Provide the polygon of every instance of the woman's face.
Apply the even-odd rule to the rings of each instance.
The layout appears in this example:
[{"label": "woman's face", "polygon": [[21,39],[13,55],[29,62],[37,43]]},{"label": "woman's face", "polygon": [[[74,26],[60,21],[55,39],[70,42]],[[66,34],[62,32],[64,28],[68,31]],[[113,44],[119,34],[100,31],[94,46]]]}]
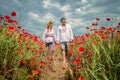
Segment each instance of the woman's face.
[{"label": "woman's face", "polygon": [[51,24],[50,23],[49,28],[52,28],[53,24]]}]

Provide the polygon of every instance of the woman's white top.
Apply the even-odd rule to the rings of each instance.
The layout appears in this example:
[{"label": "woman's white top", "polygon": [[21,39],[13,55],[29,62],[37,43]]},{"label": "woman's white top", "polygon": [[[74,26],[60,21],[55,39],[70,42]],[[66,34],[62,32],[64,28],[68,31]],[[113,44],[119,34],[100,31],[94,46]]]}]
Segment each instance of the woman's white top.
[{"label": "woman's white top", "polygon": [[45,29],[42,36],[42,40],[46,42],[46,43],[49,42],[55,42],[56,40],[56,35],[54,29],[49,30],[51,29]]}]

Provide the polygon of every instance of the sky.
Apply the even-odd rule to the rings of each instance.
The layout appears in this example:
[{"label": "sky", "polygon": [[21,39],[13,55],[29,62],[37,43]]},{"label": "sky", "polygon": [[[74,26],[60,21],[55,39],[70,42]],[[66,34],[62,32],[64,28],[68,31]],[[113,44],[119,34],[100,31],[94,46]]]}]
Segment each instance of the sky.
[{"label": "sky", "polygon": [[[120,12],[120,0],[0,0],[0,14],[3,15],[11,15],[9,14],[13,11],[16,11],[17,13],[16,19],[19,21],[19,25],[23,26],[28,32],[35,35],[40,36],[42,35],[43,31],[46,27],[47,22],[49,21],[53,21],[54,23],[53,27],[57,32],[57,27],[61,24],[60,21],[61,18],[64,17],[66,18],[68,24],[70,24],[73,30],[73,34],[76,35],[82,35],[86,33],[87,33],[86,27],[89,26],[91,26],[91,23],[94,22],[96,17],[100,18],[101,23],[99,26],[103,25],[105,21],[104,19],[107,17],[111,17],[117,19],[117,23],[118,22],[120,21],[120,16],[119,18]],[[113,20],[112,22],[114,22]]]}]

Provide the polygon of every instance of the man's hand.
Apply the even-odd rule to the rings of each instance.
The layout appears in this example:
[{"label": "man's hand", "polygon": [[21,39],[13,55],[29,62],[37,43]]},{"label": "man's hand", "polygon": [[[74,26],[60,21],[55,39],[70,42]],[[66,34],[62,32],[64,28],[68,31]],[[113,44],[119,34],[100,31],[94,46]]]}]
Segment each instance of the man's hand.
[{"label": "man's hand", "polygon": [[56,42],[56,44],[59,44],[59,42]]}]

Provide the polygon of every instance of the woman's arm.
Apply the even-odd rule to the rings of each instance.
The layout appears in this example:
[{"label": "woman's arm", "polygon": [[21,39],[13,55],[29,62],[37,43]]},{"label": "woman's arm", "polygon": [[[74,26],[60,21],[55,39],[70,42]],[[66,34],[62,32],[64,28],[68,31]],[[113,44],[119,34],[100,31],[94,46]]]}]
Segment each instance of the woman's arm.
[{"label": "woman's arm", "polygon": [[73,32],[71,26],[70,27],[70,40],[71,40],[75,39],[73,37]]},{"label": "woman's arm", "polygon": [[42,40],[45,41],[45,39],[46,33],[45,35],[46,30],[45,29],[42,36]]},{"label": "woman's arm", "polygon": [[53,38],[56,43],[57,39],[55,31],[53,29]]},{"label": "woman's arm", "polygon": [[60,30],[58,26],[57,35],[56,41],[59,43],[60,37]]}]

